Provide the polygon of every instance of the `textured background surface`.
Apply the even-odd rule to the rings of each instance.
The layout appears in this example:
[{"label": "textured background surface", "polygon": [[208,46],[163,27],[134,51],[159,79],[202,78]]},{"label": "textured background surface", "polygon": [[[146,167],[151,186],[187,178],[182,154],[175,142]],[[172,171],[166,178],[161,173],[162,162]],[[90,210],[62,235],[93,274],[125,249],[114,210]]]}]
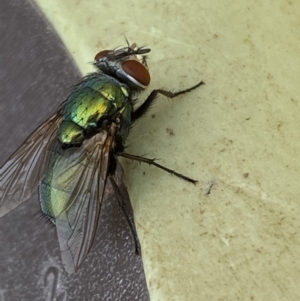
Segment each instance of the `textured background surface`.
[{"label": "textured background surface", "polygon": [[[207,85],[196,91],[172,102],[160,98],[149,116],[145,117],[132,131],[129,141],[131,152],[161,158],[161,163],[198,179],[200,183],[195,187],[169,176],[154,168],[130,162],[124,166],[143,252],[143,258],[151,299],[155,300],[298,300],[300,295],[299,285],[300,277],[299,259],[300,247],[299,193],[300,149],[299,129],[300,95],[299,83],[300,73],[299,47],[300,3],[295,1],[227,1],[223,4],[219,1],[156,1],[136,0],[128,2],[120,1],[90,0],[80,1],[40,0],[39,4],[59,33],[83,74],[92,69],[89,63],[99,50],[124,45],[123,33],[130,41],[148,45],[152,49],[149,65],[152,76],[152,87],[185,88],[203,78]],[[208,187],[214,183],[210,195],[205,195]],[[173,129],[174,135],[170,137],[168,129]],[[18,135],[17,129],[12,135]]]}]

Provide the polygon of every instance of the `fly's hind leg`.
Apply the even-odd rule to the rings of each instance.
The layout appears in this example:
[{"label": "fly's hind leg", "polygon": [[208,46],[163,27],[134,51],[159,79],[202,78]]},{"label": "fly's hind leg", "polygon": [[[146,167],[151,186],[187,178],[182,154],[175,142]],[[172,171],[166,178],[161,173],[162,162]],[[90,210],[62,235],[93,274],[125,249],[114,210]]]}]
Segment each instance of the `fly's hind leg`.
[{"label": "fly's hind leg", "polygon": [[174,98],[178,96],[192,91],[204,84],[203,80],[197,84],[187,89],[176,92],[172,92],[167,90],[161,89],[156,89],[152,91],[148,97],[131,115],[132,123],[133,123],[146,114],[149,109],[154,102],[159,93],[160,94],[163,95],[169,98]]},{"label": "fly's hind leg", "polygon": [[149,164],[157,167],[167,172],[193,184],[196,184],[198,181],[188,177],[175,171],[164,166],[156,162],[155,159],[151,159],[141,156],[139,156],[123,152],[122,153],[118,153],[118,156],[121,156],[125,158]]},{"label": "fly's hind leg", "polygon": [[133,223],[130,219],[126,210],[126,205],[124,201],[123,197],[117,184],[113,176],[111,175],[110,174],[109,179],[112,185],[119,204],[119,205],[128,224],[134,240],[135,246],[135,253],[140,256],[141,254],[141,249],[137,234],[135,227]]}]

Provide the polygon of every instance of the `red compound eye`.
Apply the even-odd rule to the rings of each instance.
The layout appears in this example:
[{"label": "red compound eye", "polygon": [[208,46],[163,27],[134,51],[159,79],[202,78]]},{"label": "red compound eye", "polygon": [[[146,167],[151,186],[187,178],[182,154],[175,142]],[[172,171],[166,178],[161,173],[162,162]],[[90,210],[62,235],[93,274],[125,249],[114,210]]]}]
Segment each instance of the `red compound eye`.
[{"label": "red compound eye", "polygon": [[96,54],[95,59],[96,61],[101,59],[107,55],[110,51],[111,50],[102,50],[104,51],[100,51],[100,52]]},{"label": "red compound eye", "polygon": [[143,64],[138,61],[134,60],[126,60],[122,65],[123,70],[129,75],[135,79],[136,81],[144,86],[148,86],[150,82],[150,74],[148,70]]}]

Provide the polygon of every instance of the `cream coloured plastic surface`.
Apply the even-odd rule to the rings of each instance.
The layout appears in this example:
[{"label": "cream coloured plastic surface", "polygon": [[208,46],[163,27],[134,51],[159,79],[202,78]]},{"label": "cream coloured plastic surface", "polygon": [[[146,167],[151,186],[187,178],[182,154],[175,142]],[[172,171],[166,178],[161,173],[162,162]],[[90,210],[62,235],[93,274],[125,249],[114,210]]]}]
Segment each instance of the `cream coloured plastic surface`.
[{"label": "cream coloured plastic surface", "polygon": [[160,163],[199,180],[197,187],[186,183],[155,168],[130,162],[124,163],[129,191],[143,251],[143,260],[152,301],[164,300],[299,300],[300,263],[299,204],[300,142],[299,135],[300,93],[300,55],[300,2],[294,1],[203,1],[101,1],[39,0],[38,4],[56,28],[84,74],[92,70],[90,63],[98,51],[125,45],[124,35],[132,42],[149,46],[152,50],[148,62],[152,76],[151,87],[140,97],[143,101],[152,88],[184,89],[203,79],[206,85],[193,92],[172,101],[160,97],[149,114],[134,127],[128,140],[130,152],[160,159]]}]

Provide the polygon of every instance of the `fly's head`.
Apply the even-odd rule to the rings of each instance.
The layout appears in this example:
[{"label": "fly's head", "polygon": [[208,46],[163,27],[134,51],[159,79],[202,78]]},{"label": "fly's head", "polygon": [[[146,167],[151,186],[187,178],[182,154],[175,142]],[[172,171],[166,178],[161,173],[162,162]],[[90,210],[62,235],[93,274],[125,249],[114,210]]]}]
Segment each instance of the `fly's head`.
[{"label": "fly's head", "polygon": [[137,90],[142,90],[146,88],[150,83],[150,75],[146,61],[146,56],[145,55],[151,51],[149,48],[138,47],[134,43],[133,45],[119,49],[111,50],[104,50],[100,52],[95,56],[94,65],[101,71],[106,74],[113,76],[123,83],[127,85],[132,89]]}]

